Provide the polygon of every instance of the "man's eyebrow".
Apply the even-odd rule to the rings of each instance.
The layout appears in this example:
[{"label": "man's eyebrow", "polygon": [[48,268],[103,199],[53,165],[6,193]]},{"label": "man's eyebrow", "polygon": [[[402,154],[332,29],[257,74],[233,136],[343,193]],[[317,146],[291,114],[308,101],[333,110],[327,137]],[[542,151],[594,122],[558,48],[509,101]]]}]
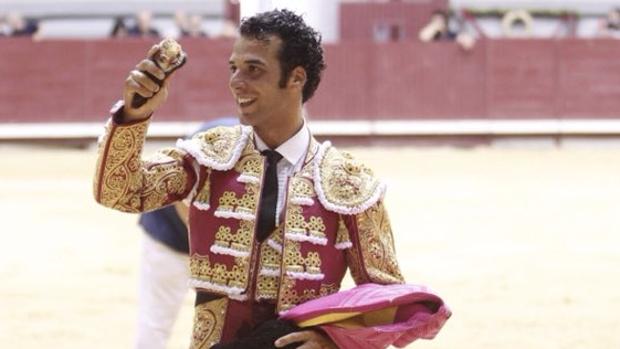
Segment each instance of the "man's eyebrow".
[{"label": "man's eyebrow", "polygon": [[[245,64],[254,64],[264,66],[267,64],[265,62],[259,59],[248,59],[242,62]],[[235,61],[233,60],[229,60],[228,64],[231,65],[235,65]]]},{"label": "man's eyebrow", "polygon": [[264,65],[262,66],[266,65],[264,61],[257,59],[249,59],[244,61],[244,63],[248,64],[251,64]]}]

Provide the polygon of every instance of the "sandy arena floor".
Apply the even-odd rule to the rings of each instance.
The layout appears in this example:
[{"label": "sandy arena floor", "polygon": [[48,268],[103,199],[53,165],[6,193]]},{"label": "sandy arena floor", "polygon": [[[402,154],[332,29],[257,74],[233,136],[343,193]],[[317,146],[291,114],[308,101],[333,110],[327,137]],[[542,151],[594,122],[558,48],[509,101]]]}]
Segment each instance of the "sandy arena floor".
[{"label": "sandy arena floor", "polygon": [[[386,203],[390,210],[401,266],[410,282],[428,284],[442,295],[455,313],[434,341],[418,341],[410,348],[535,349],[620,348],[620,149],[522,149],[378,148],[351,150],[372,167],[389,185]],[[119,213],[97,206],[91,197],[91,180],[95,156],[94,151],[0,145],[0,210],[4,224],[0,232],[0,348],[41,349],[130,348],[133,340],[140,230],[133,215]],[[189,293],[169,348],[187,348],[191,322],[191,298]]]}]

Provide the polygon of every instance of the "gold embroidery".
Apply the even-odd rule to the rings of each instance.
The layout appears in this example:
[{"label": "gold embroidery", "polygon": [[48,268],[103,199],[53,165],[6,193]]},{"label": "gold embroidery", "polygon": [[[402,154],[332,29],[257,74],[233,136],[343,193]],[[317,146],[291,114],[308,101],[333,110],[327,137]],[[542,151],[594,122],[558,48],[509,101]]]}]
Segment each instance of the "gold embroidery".
[{"label": "gold embroidery", "polygon": [[303,211],[301,207],[297,205],[289,205],[287,212],[286,230],[287,234],[291,234],[293,235],[288,237],[300,241],[309,241],[318,244],[325,245],[327,242],[327,238],[325,233],[326,227],[322,217],[314,216],[309,217],[308,221],[306,221],[303,215]]},{"label": "gold embroidery", "polygon": [[316,196],[316,194],[312,183],[309,179],[296,176],[291,179],[291,184],[290,197],[292,200],[299,199],[310,199]]},{"label": "gold embroidery", "polygon": [[[247,156],[254,155],[256,155],[262,162],[262,159],[255,147],[253,141],[249,141],[248,143],[247,141],[242,151],[241,156],[242,158]],[[261,170],[257,173],[262,173],[262,167]]]},{"label": "gold embroidery", "polygon": [[139,158],[142,150],[147,122],[143,122],[132,125],[116,127],[108,131],[101,145],[95,182],[95,188],[98,201],[105,206],[128,212],[138,212],[151,210],[162,206],[183,197],[188,186],[188,176],[183,166],[184,151],[176,149],[165,149],[148,160],[143,162]]},{"label": "gold embroidery", "polygon": [[267,299],[276,299],[278,290],[279,283],[278,282],[278,278],[273,276],[259,275],[257,281],[256,300]]},{"label": "gold embroidery", "polygon": [[100,179],[103,170],[102,163],[105,159],[104,158],[104,154],[106,146],[108,143],[112,126],[111,121],[105,124],[105,130],[103,136],[99,139],[98,146],[98,155],[96,160],[95,173],[93,184],[93,193],[96,200],[100,203],[99,195]]},{"label": "gold embroidery", "polygon": [[345,152],[340,152],[331,146],[325,153],[320,165],[320,185],[328,202],[334,204],[351,208],[357,207],[366,203],[376,194],[380,183],[375,179],[372,171],[351,157],[351,155]]},{"label": "gold embroidery", "polygon": [[340,285],[336,283],[332,283],[328,284],[321,284],[319,292],[319,297],[321,297],[329,295],[338,292],[340,288]]},{"label": "gold embroidery", "polygon": [[236,196],[234,191],[225,191],[219,199],[219,205],[216,211],[217,212],[224,217],[234,217],[242,219],[251,219],[254,217],[259,197],[259,192],[257,187],[251,183],[245,183],[245,193],[240,197]]},{"label": "gold embroidery", "polygon": [[359,252],[355,245],[347,250],[347,263],[350,270],[351,276],[357,285],[362,284],[370,282],[363,272],[362,262],[359,256]]},{"label": "gold embroidery", "polygon": [[351,247],[351,242],[348,230],[346,227],[342,218],[339,218],[339,225],[338,230],[336,236],[336,245],[335,243],[336,248],[342,249],[346,248]]},{"label": "gold embroidery", "polygon": [[288,278],[284,278],[281,287],[280,294],[280,298],[278,304],[278,312],[288,310],[295,306],[304,302],[310,300],[317,298],[317,293],[315,289],[304,289],[302,294],[298,294],[295,288],[295,280]]},{"label": "gold embroidery", "polygon": [[277,297],[279,283],[278,281],[280,274],[281,254],[280,250],[269,244],[269,242],[281,245],[281,236],[282,230],[278,227],[261,246],[259,266],[259,273],[257,279],[256,300],[265,299],[276,299]]},{"label": "gold embroidery", "polygon": [[[243,176],[250,177],[259,182],[262,175],[264,162],[261,156],[253,152],[249,154],[251,155],[244,156],[239,160],[235,166],[235,171],[239,172]],[[250,152],[253,150],[246,148],[244,152]]]},{"label": "gold embroidery", "polygon": [[306,271],[310,274],[321,274],[321,260],[318,252],[309,252],[305,260]]},{"label": "gold embroidery", "polygon": [[190,349],[208,349],[219,342],[221,339],[226,316],[226,314],[228,303],[228,298],[222,296],[222,298],[207,302],[196,306],[194,320],[192,338]]},{"label": "gold embroidery", "polygon": [[212,159],[214,162],[222,164],[226,163],[231,160],[238,142],[241,137],[241,127],[229,127],[219,126],[198,134],[194,137],[195,143],[199,144],[201,152],[205,158]]},{"label": "gold embroidery", "polygon": [[234,211],[234,207],[236,206],[237,200],[237,199],[234,192],[230,191],[227,191],[223,193],[223,194],[219,199],[219,205],[217,209],[219,211],[223,211],[230,212]]},{"label": "gold embroidery", "polygon": [[193,278],[198,281],[204,283],[196,287],[210,290],[221,294],[227,292],[221,292],[228,288],[247,289],[248,275],[249,257],[235,257],[235,263],[230,270],[225,264],[217,263],[211,263],[208,256],[203,256],[195,254],[190,257],[190,271]]},{"label": "gold embroidery", "polygon": [[[143,182],[146,186],[142,188],[143,206],[143,210],[148,211],[162,206],[166,203],[171,201],[167,198],[171,194],[181,197],[187,188],[188,175],[182,165],[184,153],[174,149],[166,149],[144,163]],[[137,192],[140,189],[136,188]]]},{"label": "gold embroidery", "polygon": [[[312,137],[310,143],[306,156],[304,160],[304,164],[301,170],[298,175],[300,177],[304,177],[310,179],[314,179],[314,173],[315,165],[313,160],[317,153],[319,149],[319,144],[314,137]],[[312,184],[312,189],[314,192],[314,187]]]},{"label": "gold embroidery", "polygon": [[320,217],[311,216],[306,224],[306,227],[311,236],[322,238],[325,238],[325,233],[326,228],[323,222],[323,219]]},{"label": "gold embroidery", "polygon": [[294,205],[289,205],[289,207],[287,210],[286,229],[287,233],[301,234],[305,235],[306,231],[306,224],[302,212],[302,207]]},{"label": "gold embroidery", "polygon": [[284,263],[286,272],[307,274],[312,279],[318,279],[322,278],[321,269],[321,259],[319,253],[315,251],[308,252],[305,258],[301,252],[300,243],[295,241],[285,240],[284,257]]},{"label": "gold embroidery", "polygon": [[209,207],[210,203],[210,176],[207,176],[207,178],[203,184],[202,188],[199,189],[196,196],[195,195],[194,201],[198,206],[200,208],[205,209]]},{"label": "gold embroidery", "polygon": [[382,203],[380,202],[364,212],[356,216],[358,228],[359,228],[358,234],[361,247],[362,258],[367,272],[371,282],[386,283],[398,283],[403,282],[403,278],[400,272],[396,259],[394,244],[389,220]]},{"label": "gold embroidery", "polygon": [[250,184],[246,184],[246,193],[237,201],[237,205],[235,212],[246,214],[254,215],[256,208],[256,204],[258,199],[257,195],[258,191]]},{"label": "gold embroidery", "polygon": [[231,228],[226,226],[220,226],[216,234],[214,244],[221,247],[248,254],[251,250],[252,241],[252,236],[254,225],[252,222],[244,221],[240,221],[239,228],[234,235],[231,232]]}]

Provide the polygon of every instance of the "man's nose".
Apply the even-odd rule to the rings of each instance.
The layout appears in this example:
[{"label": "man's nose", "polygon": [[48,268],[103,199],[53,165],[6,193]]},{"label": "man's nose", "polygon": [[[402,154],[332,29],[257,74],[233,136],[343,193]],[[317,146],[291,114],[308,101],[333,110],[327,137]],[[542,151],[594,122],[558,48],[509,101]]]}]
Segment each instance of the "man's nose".
[{"label": "man's nose", "polygon": [[229,83],[231,89],[236,91],[239,90],[243,90],[246,86],[245,80],[242,75],[239,71],[232,73]]}]

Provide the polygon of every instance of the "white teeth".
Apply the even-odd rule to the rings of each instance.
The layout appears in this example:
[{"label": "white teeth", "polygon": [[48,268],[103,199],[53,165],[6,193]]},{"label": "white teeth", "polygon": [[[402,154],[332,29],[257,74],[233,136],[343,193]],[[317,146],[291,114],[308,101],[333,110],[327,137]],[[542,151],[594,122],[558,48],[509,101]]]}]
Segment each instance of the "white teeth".
[{"label": "white teeth", "polygon": [[253,99],[251,98],[239,98],[237,99],[238,103],[247,103],[253,101]]}]

